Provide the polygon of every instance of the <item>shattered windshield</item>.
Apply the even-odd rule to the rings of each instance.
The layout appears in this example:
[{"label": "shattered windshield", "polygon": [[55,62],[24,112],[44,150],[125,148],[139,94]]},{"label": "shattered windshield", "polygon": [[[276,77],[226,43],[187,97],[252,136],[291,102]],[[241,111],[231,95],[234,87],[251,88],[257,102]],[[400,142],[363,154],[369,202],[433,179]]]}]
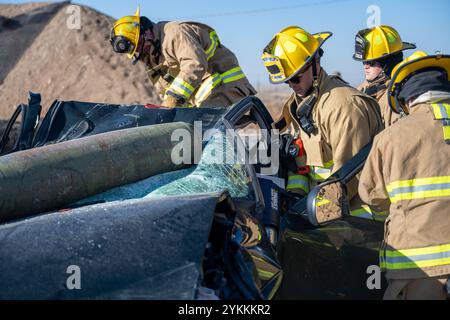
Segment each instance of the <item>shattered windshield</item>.
[{"label": "shattered windshield", "polygon": [[223,128],[215,131],[208,140],[203,150],[201,159],[195,170],[187,176],[163,186],[149,194],[148,197],[155,197],[175,195],[183,195],[200,193],[219,192],[228,191],[232,197],[239,198],[243,198],[249,196],[249,178],[243,161],[238,151],[238,141],[236,136]]},{"label": "shattered windshield", "polygon": [[254,200],[253,192],[250,191],[251,187],[251,179],[247,173],[245,164],[239,151],[237,136],[231,132],[222,128],[213,131],[209,137],[205,137],[205,141],[199,164],[191,167],[192,168],[160,174],[135,183],[115,188],[94,196],[87,198],[76,203],[74,207],[86,206],[91,204],[142,198],[150,198],[170,196],[220,192],[228,191],[233,198],[245,198],[250,200]]}]

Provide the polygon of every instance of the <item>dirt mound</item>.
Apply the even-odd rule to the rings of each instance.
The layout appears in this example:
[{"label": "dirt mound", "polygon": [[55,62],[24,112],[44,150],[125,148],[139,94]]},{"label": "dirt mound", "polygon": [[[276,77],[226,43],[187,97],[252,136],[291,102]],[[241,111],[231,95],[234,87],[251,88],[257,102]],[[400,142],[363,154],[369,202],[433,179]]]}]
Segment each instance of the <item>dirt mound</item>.
[{"label": "dirt mound", "polygon": [[21,103],[27,103],[28,90],[41,93],[43,99],[42,104],[44,113],[55,99],[114,103],[118,104],[129,103],[156,103],[160,101],[146,77],[144,66],[140,64],[133,66],[125,56],[115,54],[111,49],[109,42],[109,33],[114,19],[87,7],[81,6],[81,28],[73,30],[67,27],[67,21],[71,18],[70,3],[60,3],[9,5],[0,5],[0,38],[17,40],[10,41],[8,46],[3,46],[0,53],[6,66],[0,69],[0,118],[9,118],[16,106]]},{"label": "dirt mound", "polygon": [[282,108],[284,104],[292,93],[289,89],[283,88],[280,89],[280,86],[273,86],[273,88],[265,86],[267,87],[258,89],[258,93],[257,95],[265,105],[271,114],[275,121],[281,114]]}]

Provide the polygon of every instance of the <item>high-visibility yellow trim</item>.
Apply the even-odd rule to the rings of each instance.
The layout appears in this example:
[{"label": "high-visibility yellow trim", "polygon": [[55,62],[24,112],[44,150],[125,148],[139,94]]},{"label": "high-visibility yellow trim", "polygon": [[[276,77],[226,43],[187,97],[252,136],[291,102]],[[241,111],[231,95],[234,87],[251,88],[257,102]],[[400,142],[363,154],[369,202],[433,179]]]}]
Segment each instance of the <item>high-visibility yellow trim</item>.
[{"label": "high-visibility yellow trim", "polygon": [[450,176],[443,176],[439,177],[435,177],[423,178],[407,180],[394,181],[387,186],[388,192],[390,192],[395,188],[406,187],[415,186],[428,185],[432,184],[449,183],[450,181]]},{"label": "high-visibility yellow trim", "polygon": [[350,211],[350,215],[355,217],[367,219],[371,219],[377,221],[385,221],[388,215],[388,212],[378,212],[372,209],[367,205],[362,205],[361,207],[355,210]]},{"label": "high-visibility yellow trim", "polygon": [[329,178],[331,175],[332,170],[330,169],[325,168],[321,167],[311,167],[311,171],[309,174],[310,177],[315,180],[321,182],[319,181],[323,181]]},{"label": "high-visibility yellow trim", "polygon": [[444,123],[443,130],[444,140],[450,140],[450,120],[448,123]]},{"label": "high-visibility yellow trim", "polygon": [[209,61],[214,55],[217,48],[220,43],[220,41],[216,31],[212,31],[210,34],[211,44],[210,46],[205,52],[207,56],[207,60]]},{"label": "high-visibility yellow trim", "polygon": [[268,280],[274,277],[275,275],[275,273],[263,270],[259,268],[257,268],[258,273],[260,277],[264,280]]},{"label": "high-visibility yellow trim", "polygon": [[389,194],[391,202],[395,203],[402,200],[409,200],[436,197],[445,197],[450,196],[450,176],[443,176],[441,177],[433,177],[399,181],[394,181],[387,186],[387,190]]},{"label": "high-visibility yellow trim", "polygon": [[292,175],[288,177],[287,189],[286,187],[287,190],[300,189],[307,193],[309,193],[310,189],[309,188],[309,181],[307,176],[301,175]]},{"label": "high-visibility yellow trim", "polygon": [[[264,279],[262,280],[267,280],[272,278],[272,277],[276,275],[276,272],[272,272],[264,270],[260,268],[257,268],[258,274]],[[252,259],[262,262],[263,264],[267,264],[268,262],[261,258],[257,256],[253,255],[252,254]]]},{"label": "high-visibility yellow trim", "polygon": [[311,170],[312,171],[308,174],[312,179],[316,181],[321,182],[327,179],[331,176],[332,169],[334,164],[333,160],[329,161],[330,162],[325,163],[323,167],[315,166],[310,166]]},{"label": "high-visibility yellow trim", "polygon": [[446,103],[432,103],[433,112],[435,116],[436,120],[449,119],[450,119],[450,104]]},{"label": "high-visibility yellow trim", "polygon": [[371,211],[361,207],[361,208],[354,210],[350,211],[350,214],[351,216],[360,218],[372,220],[373,219]]},{"label": "high-visibility yellow trim", "polygon": [[331,201],[327,199],[322,199],[324,200],[321,200],[316,203],[316,207],[318,207],[331,203]]},{"label": "high-visibility yellow trim", "polygon": [[177,77],[174,80],[171,84],[167,91],[170,91],[174,93],[182,96],[187,99],[188,101],[195,89],[187,82],[182,79]]},{"label": "high-visibility yellow trim", "polygon": [[388,269],[402,269],[421,268],[441,266],[450,264],[450,244],[445,244],[441,245],[422,248],[394,250],[385,250],[384,254],[381,255],[382,259],[381,261],[383,266]]},{"label": "high-visibility yellow trim", "polygon": [[242,67],[236,67],[226,72],[221,74],[221,77],[224,84],[232,82],[245,78],[245,76],[241,68]]},{"label": "high-visibility yellow trim", "polygon": [[431,260],[420,262],[413,262],[415,261],[400,263],[392,264],[387,261],[385,263],[385,268],[388,269],[398,270],[399,269],[408,269],[419,268],[434,267],[446,265],[450,265],[450,258],[445,258],[447,259],[441,259]]},{"label": "high-visibility yellow trim", "polygon": [[372,218],[376,221],[385,221],[387,218],[389,214],[389,212],[378,212],[374,210],[372,210]]},{"label": "high-visibility yellow trim", "polygon": [[386,250],[386,256],[392,257],[413,256],[427,254],[431,254],[450,251],[450,244],[445,244],[443,245],[433,246],[422,248],[407,249],[391,250]]},{"label": "high-visibility yellow trim", "polygon": [[424,199],[425,198],[443,197],[447,197],[450,196],[450,188],[446,190],[435,190],[431,191],[417,192],[403,193],[394,197],[391,198],[391,202],[394,203],[404,200]]},{"label": "high-visibility yellow trim", "polygon": [[226,84],[235,81],[245,78],[245,75],[240,67],[235,67],[221,74],[215,73],[205,81],[201,85],[195,96],[197,104],[200,104],[207,99],[213,90],[222,83]]},{"label": "high-visibility yellow trim", "polygon": [[442,120],[444,140],[449,144],[450,144],[450,104],[446,103],[441,103],[439,102],[443,100],[439,100],[432,103],[432,107],[434,115],[436,120]]},{"label": "high-visibility yellow trim", "polygon": [[210,94],[214,88],[218,86],[221,82],[222,79],[218,73],[215,74],[214,74],[209,78],[203,82],[195,96],[196,102],[197,104],[201,104]]}]

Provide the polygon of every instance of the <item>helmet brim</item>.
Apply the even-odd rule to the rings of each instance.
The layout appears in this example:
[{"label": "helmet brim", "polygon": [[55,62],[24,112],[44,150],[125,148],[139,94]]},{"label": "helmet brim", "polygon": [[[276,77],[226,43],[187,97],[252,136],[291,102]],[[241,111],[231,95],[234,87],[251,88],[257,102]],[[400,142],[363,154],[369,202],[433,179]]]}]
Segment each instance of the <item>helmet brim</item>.
[{"label": "helmet brim", "polygon": [[404,83],[407,79],[418,71],[427,68],[431,67],[438,68],[445,70],[447,74],[447,80],[450,81],[450,55],[431,55],[413,60],[399,67],[393,75],[390,84],[388,88],[389,98],[388,100],[391,110],[396,113],[400,113],[399,112],[396,107],[396,97],[394,96],[394,92],[400,90]]},{"label": "helmet brim", "polygon": [[398,51],[393,52],[389,54],[384,55],[380,57],[372,59],[361,59],[356,57],[354,53],[353,58],[353,59],[360,62],[368,62],[375,61],[383,59],[387,57],[389,57],[405,50],[409,50],[416,49],[416,45],[412,43],[404,42],[403,41],[402,49]]}]

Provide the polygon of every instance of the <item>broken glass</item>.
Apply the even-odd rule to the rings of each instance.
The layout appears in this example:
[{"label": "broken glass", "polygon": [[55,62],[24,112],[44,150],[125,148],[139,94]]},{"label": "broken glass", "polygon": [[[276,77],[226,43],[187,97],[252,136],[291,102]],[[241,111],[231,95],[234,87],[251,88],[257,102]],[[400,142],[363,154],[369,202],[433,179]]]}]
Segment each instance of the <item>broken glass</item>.
[{"label": "broken glass", "polygon": [[221,129],[215,131],[208,140],[204,148],[200,162],[194,171],[185,177],[179,179],[161,187],[150,193],[147,197],[156,197],[216,192],[221,192],[228,191],[232,197],[243,198],[249,195],[249,180],[244,162],[237,143],[236,136],[230,131]]}]

